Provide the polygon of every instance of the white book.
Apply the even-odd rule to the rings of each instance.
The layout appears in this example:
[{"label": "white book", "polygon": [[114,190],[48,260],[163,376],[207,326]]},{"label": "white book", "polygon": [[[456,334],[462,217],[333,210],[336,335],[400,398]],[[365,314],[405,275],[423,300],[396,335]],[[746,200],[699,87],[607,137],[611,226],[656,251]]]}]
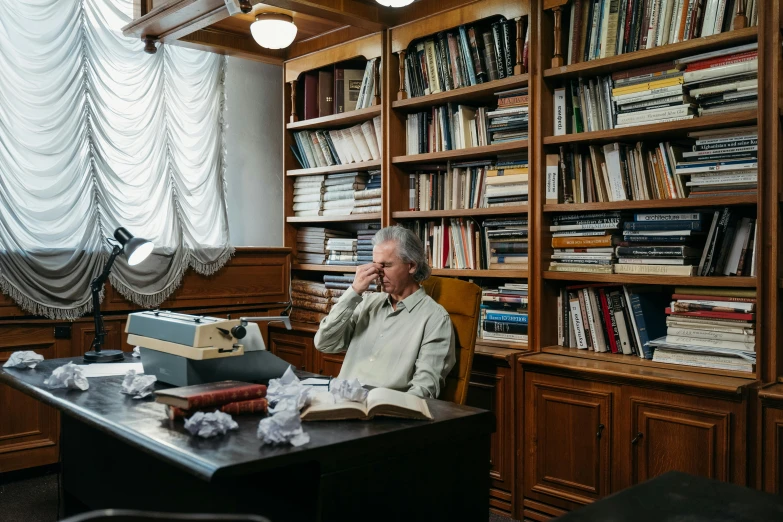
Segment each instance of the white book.
[{"label": "white book", "polygon": [[382,143],[382,134],[381,119],[381,115],[374,117],[372,121],[376,137],[376,142],[378,149],[379,155],[383,148]]},{"label": "white book", "polygon": [[340,129],[341,140],[342,144],[348,158],[348,163],[360,162],[361,160],[359,153],[351,133],[350,129]]},{"label": "white book", "polygon": [[710,179],[699,179],[695,181],[690,181],[686,183],[686,186],[698,186],[740,184],[757,183],[757,175],[745,175],[740,174],[736,175],[731,175],[724,177],[721,175],[717,175]]},{"label": "white book", "polygon": [[659,20],[659,26],[658,37],[656,41],[656,45],[659,46],[665,45],[669,43],[670,32],[673,10],[677,0],[663,0],[663,2],[661,10],[662,14]]},{"label": "white book", "polygon": [[690,115],[677,117],[657,119],[648,121],[629,123],[620,125],[618,124],[615,128],[625,128],[643,125],[648,125],[660,123],[665,123],[674,121],[678,121],[692,119],[696,116],[692,114]]},{"label": "white book", "polygon": [[667,335],[672,336],[680,336],[692,338],[699,338],[708,340],[723,341],[733,341],[755,345],[755,335],[750,335],[743,333],[732,333],[724,332],[710,328],[711,329],[700,329],[688,327],[669,326],[667,329]]},{"label": "white book", "polygon": [[559,179],[559,157],[555,154],[546,154],[546,203],[550,204],[554,204],[558,203],[558,195],[559,189],[558,185]]},{"label": "white book", "polygon": [[567,127],[566,119],[568,116],[566,113],[566,99],[565,101],[566,92],[565,88],[559,88],[554,90],[554,135],[557,136],[565,135]]},{"label": "white book", "polygon": [[579,298],[569,298],[569,304],[571,315],[571,327],[575,334],[576,346],[579,349],[588,349],[589,347],[586,337],[586,333],[584,329],[584,325],[582,319],[581,308]]},{"label": "white book", "polygon": [[706,0],[706,4],[703,8],[705,12],[703,19],[702,29],[700,33],[702,37],[710,36],[714,34],[718,0]]},{"label": "white book", "polygon": [[718,93],[734,91],[738,92],[758,89],[758,81],[757,77],[752,79],[742,80],[714,85],[690,89],[690,95],[697,98]]},{"label": "white book", "polygon": [[361,126],[356,125],[348,129],[351,136],[359,157],[361,161],[370,161],[372,158],[367,142],[362,131]]},{"label": "white book", "polygon": [[693,0],[677,0],[674,6],[673,12],[672,14],[673,18],[669,28],[668,43],[677,43],[679,40],[679,28],[681,21],[683,13],[683,4]]},{"label": "white book", "polygon": [[293,202],[294,203],[317,202],[322,200],[322,196],[320,192],[312,194],[294,195]]},{"label": "white book", "polygon": [[372,123],[369,121],[365,121],[367,122],[362,123],[360,127],[368,147],[372,160],[380,160],[380,153]]},{"label": "white book", "polygon": [[597,302],[595,289],[591,288],[583,289],[588,322],[590,322],[590,330],[594,351],[599,352],[606,352],[607,348],[606,343],[601,325],[603,322]]},{"label": "white book", "polygon": [[644,264],[648,265],[652,264],[657,265],[688,265],[692,264],[692,261],[685,259],[649,258],[629,258],[622,257],[617,260],[622,264]]},{"label": "white book", "polygon": [[[707,161],[703,162],[681,163],[676,166],[676,174],[689,174],[715,172],[746,171],[758,169],[758,160],[750,160],[739,162],[735,160],[717,160],[714,162]],[[730,164],[724,164],[720,161],[730,162]]]},{"label": "white book", "polygon": [[603,145],[603,149],[612,201],[624,201],[628,199],[625,190],[622,173],[620,159],[620,151],[618,143]]},{"label": "white book", "polygon": [[618,264],[614,266],[614,273],[619,274],[661,275],[693,276],[695,267],[689,265],[683,266],[661,265]]},{"label": "white book", "polygon": [[[751,219],[747,217],[743,217],[740,221],[735,234],[728,257],[724,266],[723,274],[726,275],[736,274],[743,249],[747,247],[748,238],[751,232],[752,224]],[[740,306],[743,303],[735,303]],[[735,302],[730,305],[734,306]],[[736,308],[740,308],[738,305]]]},{"label": "white book", "polygon": [[745,351],[753,351],[755,348],[755,342],[750,343],[734,341],[705,339],[701,338],[671,335],[666,335],[666,344],[676,344],[702,346],[730,349]]},{"label": "white book", "polygon": [[684,93],[682,84],[656,88],[631,93],[612,96],[612,99],[616,104],[621,105],[637,102],[670,97],[676,95],[683,95]]},{"label": "white book", "polygon": [[[685,84],[700,82],[712,79],[727,78],[758,71],[758,59],[748,61],[730,64],[691,71],[686,71],[683,76]],[[708,0],[709,3],[717,0]]]},{"label": "white book", "polygon": [[640,111],[617,115],[617,121],[618,125],[639,122],[684,116],[693,113],[692,105],[687,104],[678,106]]}]

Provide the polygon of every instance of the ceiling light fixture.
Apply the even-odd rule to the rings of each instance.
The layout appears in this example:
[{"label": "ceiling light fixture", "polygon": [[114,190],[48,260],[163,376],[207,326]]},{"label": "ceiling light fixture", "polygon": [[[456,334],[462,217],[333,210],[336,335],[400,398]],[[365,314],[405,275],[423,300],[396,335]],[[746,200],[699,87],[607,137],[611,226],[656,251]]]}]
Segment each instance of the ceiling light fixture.
[{"label": "ceiling light fixture", "polygon": [[264,48],[275,49],[281,49],[289,46],[295,39],[297,32],[297,28],[291,16],[279,13],[263,13],[256,16],[256,20],[250,26],[252,36],[257,43]]},{"label": "ceiling light fixture", "polygon": [[415,0],[375,0],[380,4],[387,7],[397,8],[406,6],[411,4]]}]

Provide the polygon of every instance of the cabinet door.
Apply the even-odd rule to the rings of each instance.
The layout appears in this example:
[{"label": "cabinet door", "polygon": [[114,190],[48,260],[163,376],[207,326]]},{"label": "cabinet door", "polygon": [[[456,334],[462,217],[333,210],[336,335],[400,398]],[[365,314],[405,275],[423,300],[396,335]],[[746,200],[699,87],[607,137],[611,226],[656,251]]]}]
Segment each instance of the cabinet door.
[{"label": "cabinet door", "polygon": [[345,356],[345,352],[333,354],[334,353],[323,353],[314,349],[315,361],[316,360],[314,372],[325,376],[336,377],[339,375]]},{"label": "cabinet door", "polygon": [[768,492],[783,495],[783,404],[777,403],[775,407],[763,406],[763,443],[762,452],[763,458],[761,463],[763,480],[762,489]]},{"label": "cabinet door", "polygon": [[311,334],[283,333],[270,329],[270,344],[269,348],[272,353],[289,363],[296,369],[306,371],[314,371],[312,362],[312,354],[314,351],[313,337]]},{"label": "cabinet door", "polygon": [[524,466],[525,480],[524,489],[526,497],[567,509],[589,503],[606,495],[611,492],[611,461],[612,417],[613,399],[620,389],[610,385],[542,374],[525,372],[525,459]]},{"label": "cabinet door", "polygon": [[[626,386],[623,390],[623,415],[628,414],[630,431],[624,431],[618,438],[618,461],[628,462],[630,469],[626,470],[627,481],[624,485],[633,485],[673,470],[720,480],[746,483],[745,460],[741,455],[745,453],[744,430],[735,429],[738,418],[745,424],[742,404],[712,398],[670,393],[642,388]],[[629,459],[621,458],[626,449],[630,451]]]}]

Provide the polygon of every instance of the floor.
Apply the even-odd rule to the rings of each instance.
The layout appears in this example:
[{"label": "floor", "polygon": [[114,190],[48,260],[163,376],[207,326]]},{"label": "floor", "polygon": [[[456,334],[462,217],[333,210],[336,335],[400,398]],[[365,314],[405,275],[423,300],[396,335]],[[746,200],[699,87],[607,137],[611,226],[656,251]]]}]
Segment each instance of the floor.
[{"label": "floor", "polygon": [[[0,522],[56,522],[58,518],[58,469],[56,465],[30,470],[0,474]],[[506,517],[490,513],[489,522],[519,522]]]}]

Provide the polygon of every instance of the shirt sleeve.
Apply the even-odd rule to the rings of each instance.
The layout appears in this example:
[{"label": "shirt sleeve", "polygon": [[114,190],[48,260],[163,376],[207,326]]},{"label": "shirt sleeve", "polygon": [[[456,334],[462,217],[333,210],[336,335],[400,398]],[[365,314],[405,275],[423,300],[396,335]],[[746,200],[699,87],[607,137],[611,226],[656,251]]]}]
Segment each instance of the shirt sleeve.
[{"label": "shirt sleeve", "polygon": [[363,300],[362,296],[356,293],[350,286],[321,323],[314,339],[314,344],[317,350],[326,353],[337,353],[346,351],[353,335],[354,329],[362,308]]},{"label": "shirt sleeve", "polygon": [[411,380],[408,392],[423,398],[437,398],[445,384],[445,379],[455,362],[455,340],[452,323],[448,314],[439,316],[426,326],[423,340],[415,366],[414,374]]}]

